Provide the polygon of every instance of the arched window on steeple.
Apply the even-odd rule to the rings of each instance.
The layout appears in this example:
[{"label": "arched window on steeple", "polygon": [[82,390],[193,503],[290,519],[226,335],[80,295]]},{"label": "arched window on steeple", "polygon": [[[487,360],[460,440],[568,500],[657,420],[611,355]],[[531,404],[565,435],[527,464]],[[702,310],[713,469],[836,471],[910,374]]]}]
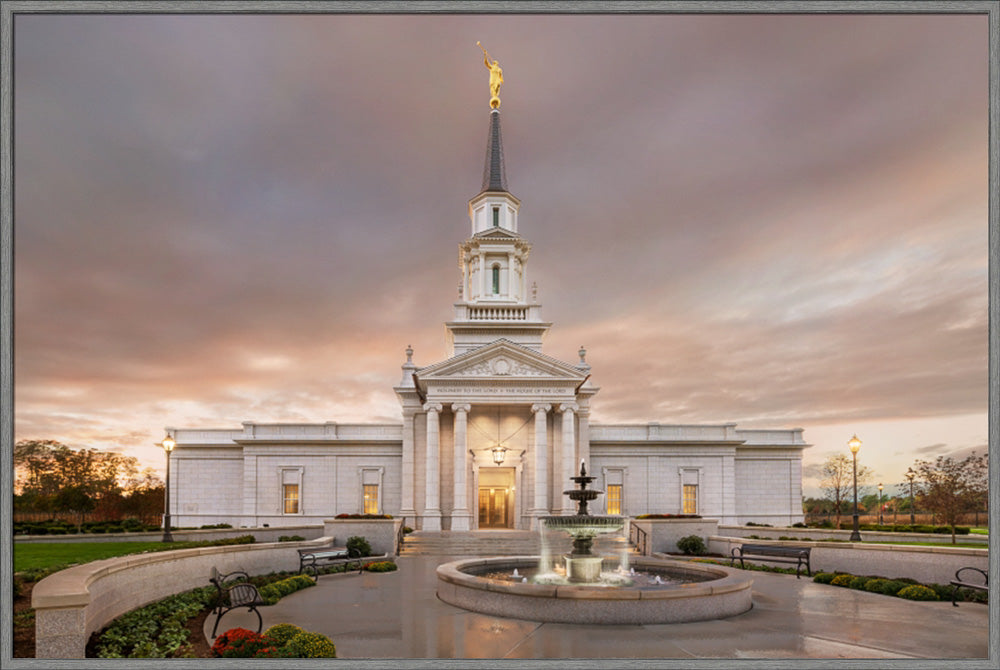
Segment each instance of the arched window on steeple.
[{"label": "arched window on steeple", "polygon": [[498,295],[500,291],[500,268],[499,264],[495,264],[492,268],[492,292],[494,295]]}]

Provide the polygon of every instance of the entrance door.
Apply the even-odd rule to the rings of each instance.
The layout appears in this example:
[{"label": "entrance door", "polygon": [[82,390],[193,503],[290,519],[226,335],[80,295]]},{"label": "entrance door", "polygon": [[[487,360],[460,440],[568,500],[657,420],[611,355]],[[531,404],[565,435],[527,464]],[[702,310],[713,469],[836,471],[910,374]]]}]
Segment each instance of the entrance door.
[{"label": "entrance door", "polygon": [[507,502],[508,492],[507,488],[487,487],[479,487],[479,528],[508,528],[508,506]]}]

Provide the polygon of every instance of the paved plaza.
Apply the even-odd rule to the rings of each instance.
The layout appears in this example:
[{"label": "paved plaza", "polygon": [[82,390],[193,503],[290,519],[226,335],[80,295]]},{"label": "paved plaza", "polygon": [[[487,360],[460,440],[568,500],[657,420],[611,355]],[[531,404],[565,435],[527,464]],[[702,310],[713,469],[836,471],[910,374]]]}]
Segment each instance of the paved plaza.
[{"label": "paved plaza", "polygon": [[[730,619],[668,625],[616,626],[553,624],[485,616],[448,605],[436,599],[436,565],[465,556],[399,556],[399,571],[379,574],[359,573],[320,576],[318,585],[287,596],[273,606],[261,608],[265,627],[286,622],[329,636],[336,644],[339,658],[438,658],[523,659],[527,658],[738,659],[850,658],[857,659],[913,658],[985,659],[988,655],[988,607],[970,602],[954,608],[950,602],[917,602],[812,582],[789,575],[753,572],[753,609]],[[220,631],[241,625],[256,629],[256,617],[243,611],[227,613],[220,625]],[[211,632],[214,615],[206,621],[206,634]]]}]

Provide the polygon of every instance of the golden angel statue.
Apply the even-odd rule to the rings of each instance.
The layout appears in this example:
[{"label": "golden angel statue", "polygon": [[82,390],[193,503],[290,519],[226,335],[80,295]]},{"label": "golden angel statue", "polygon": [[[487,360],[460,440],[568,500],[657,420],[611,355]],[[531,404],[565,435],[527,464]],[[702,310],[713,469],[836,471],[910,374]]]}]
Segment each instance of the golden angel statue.
[{"label": "golden angel statue", "polygon": [[484,54],[484,64],[490,71],[490,77],[489,84],[491,92],[490,106],[494,109],[498,108],[500,104],[499,92],[500,87],[503,83],[503,72],[497,60],[491,60],[485,48],[477,40],[477,45],[481,48]]}]

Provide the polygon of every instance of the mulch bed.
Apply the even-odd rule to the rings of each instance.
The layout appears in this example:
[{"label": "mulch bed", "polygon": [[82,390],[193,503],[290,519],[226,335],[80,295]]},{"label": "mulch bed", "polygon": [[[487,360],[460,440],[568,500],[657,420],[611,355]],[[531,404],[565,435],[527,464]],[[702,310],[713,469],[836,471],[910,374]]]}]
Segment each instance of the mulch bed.
[{"label": "mulch bed", "polygon": [[[35,658],[35,628],[33,620],[30,625],[14,625],[12,657],[17,658]],[[15,616],[20,613],[31,609],[31,593],[35,582],[21,584],[20,592],[14,599],[13,612]]]}]

